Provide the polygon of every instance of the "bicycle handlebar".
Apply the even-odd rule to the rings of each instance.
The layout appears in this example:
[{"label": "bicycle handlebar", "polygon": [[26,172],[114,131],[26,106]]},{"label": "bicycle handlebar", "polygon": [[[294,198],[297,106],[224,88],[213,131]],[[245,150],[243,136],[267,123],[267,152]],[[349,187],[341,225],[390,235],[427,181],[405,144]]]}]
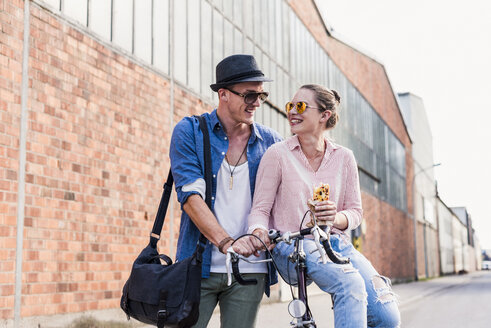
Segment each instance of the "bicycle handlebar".
[{"label": "bicycle handlebar", "polygon": [[[268,231],[268,236],[272,242],[276,243],[283,242],[289,243],[293,240],[303,236],[312,234],[314,237],[314,241],[322,259],[323,263],[327,263],[327,257],[334,263],[339,264],[349,264],[351,259],[347,258],[338,257],[332,248],[330,242],[330,234],[325,231],[327,227],[326,225],[320,226],[315,225],[314,227],[302,229],[296,232],[286,232],[282,234],[273,228]],[[239,259],[251,263],[269,262],[273,260],[271,259],[252,261],[238,254],[234,251],[232,245],[227,249],[226,260],[226,266],[228,281],[228,286],[230,286],[232,282],[232,274],[237,282],[242,285],[253,285],[257,284],[257,279],[247,279],[243,278],[239,271]],[[232,273],[229,271],[232,267]]]},{"label": "bicycle handlebar", "polygon": [[333,263],[340,264],[346,264],[350,263],[350,258],[342,258],[338,257],[332,249],[329,238],[329,234],[324,231],[327,227],[325,224],[321,226],[315,226],[311,228],[306,228],[296,232],[286,232],[282,234],[278,231],[274,229],[269,230],[268,235],[273,242],[276,243],[283,241],[289,243],[294,239],[299,237],[311,234],[314,235],[314,241],[319,251],[324,264],[327,262],[326,255]]},{"label": "bicycle handlebar", "polygon": [[[226,260],[226,264],[227,276],[228,280],[227,285],[230,286],[232,282],[232,274],[238,283],[242,285],[257,285],[257,279],[247,279],[243,278],[239,270],[239,260],[245,261],[249,263],[261,263],[273,261],[271,259],[261,260],[250,260],[238,254],[234,251],[232,245],[227,249]],[[230,271],[230,266],[232,269],[232,273]]]}]

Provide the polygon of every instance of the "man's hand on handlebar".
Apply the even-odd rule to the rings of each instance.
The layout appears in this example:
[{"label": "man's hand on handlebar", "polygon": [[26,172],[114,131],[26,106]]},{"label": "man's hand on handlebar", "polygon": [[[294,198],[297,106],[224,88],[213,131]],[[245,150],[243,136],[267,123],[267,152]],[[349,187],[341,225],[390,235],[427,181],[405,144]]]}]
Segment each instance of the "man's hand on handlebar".
[{"label": "man's hand on handlebar", "polygon": [[[253,254],[258,258],[259,254],[258,250],[255,246],[254,242],[256,238],[249,236],[245,236],[245,237],[237,239],[234,243],[232,247],[235,252],[245,257],[248,257]],[[228,248],[224,248],[225,254],[227,249]],[[229,247],[229,245],[226,246]]]},{"label": "man's hand on handlebar", "polygon": [[[272,244],[268,235],[268,231],[264,229],[260,228],[256,228],[252,233],[253,234],[259,238],[260,238],[262,242],[266,245],[269,251],[271,251],[275,246],[274,242]],[[251,237],[253,243],[256,250],[265,250],[263,245],[257,238]]]}]

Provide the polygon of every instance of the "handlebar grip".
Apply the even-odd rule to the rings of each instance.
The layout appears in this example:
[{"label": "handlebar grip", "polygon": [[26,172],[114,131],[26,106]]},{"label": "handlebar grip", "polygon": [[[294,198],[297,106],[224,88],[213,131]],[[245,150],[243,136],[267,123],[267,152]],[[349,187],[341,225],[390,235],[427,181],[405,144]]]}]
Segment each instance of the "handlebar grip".
[{"label": "handlebar grip", "polygon": [[337,256],[332,249],[330,244],[329,239],[327,240],[322,241],[322,243],[330,260],[334,263],[339,264],[346,264],[350,263],[350,259],[348,258],[341,258],[337,257]]},{"label": "handlebar grip", "polygon": [[238,260],[236,261],[232,261],[232,268],[233,274],[237,282],[242,285],[255,285],[257,284],[257,280],[255,279],[244,279],[241,275],[239,271],[239,265]]}]

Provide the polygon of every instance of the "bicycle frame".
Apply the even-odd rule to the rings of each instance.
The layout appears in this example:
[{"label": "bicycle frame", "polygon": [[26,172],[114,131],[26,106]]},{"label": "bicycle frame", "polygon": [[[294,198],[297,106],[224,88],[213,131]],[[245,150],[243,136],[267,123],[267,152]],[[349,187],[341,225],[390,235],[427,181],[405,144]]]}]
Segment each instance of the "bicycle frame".
[{"label": "bicycle frame", "polygon": [[290,256],[295,259],[297,276],[298,292],[298,299],[304,303],[305,307],[305,313],[301,317],[294,314],[290,313],[297,321],[295,324],[292,320],[291,325],[295,327],[316,327],[316,325],[309,307],[308,302],[307,290],[306,257],[303,246],[304,239],[302,235],[295,240],[294,252]]}]

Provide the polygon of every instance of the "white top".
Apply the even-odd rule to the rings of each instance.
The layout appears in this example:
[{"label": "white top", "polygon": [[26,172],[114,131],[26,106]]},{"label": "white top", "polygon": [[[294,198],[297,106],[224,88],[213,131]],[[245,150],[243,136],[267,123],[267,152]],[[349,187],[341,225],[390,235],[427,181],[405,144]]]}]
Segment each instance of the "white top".
[{"label": "white top", "polygon": [[[234,239],[246,233],[248,229],[248,217],[252,204],[250,186],[248,162],[235,167],[229,164],[224,159],[217,175],[217,186],[216,199],[214,207],[214,213],[219,223],[228,234]],[[216,273],[226,273],[226,269],[225,265],[226,255],[220,252],[216,246],[213,245],[210,271]],[[244,261],[239,261],[239,269],[241,273],[268,273],[266,263],[251,264]],[[249,259],[254,260],[265,259],[265,255],[262,251],[260,257],[250,256]],[[230,179],[231,169],[233,172],[233,186],[230,190]]]}]

